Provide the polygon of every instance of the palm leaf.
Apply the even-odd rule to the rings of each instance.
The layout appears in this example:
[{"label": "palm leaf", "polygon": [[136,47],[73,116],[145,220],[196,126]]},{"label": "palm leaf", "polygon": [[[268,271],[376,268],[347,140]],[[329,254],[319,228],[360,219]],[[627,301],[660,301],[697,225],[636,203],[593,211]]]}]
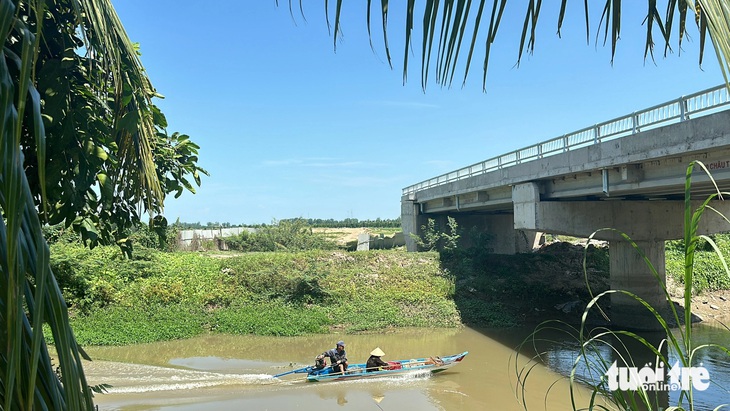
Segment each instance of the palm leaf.
[{"label": "palm leaf", "polygon": [[[491,49],[496,37],[503,13],[508,4],[508,0],[492,0],[492,13],[484,13],[486,0],[475,2],[468,0],[426,0],[423,8],[417,8],[422,14],[422,38],[420,62],[422,88],[426,88],[431,68],[436,68],[436,83],[441,86],[451,87],[455,73],[463,69],[463,83],[465,83],[475,51],[475,46],[482,35],[479,29],[489,18],[489,27],[485,40],[482,86],[485,91]],[[686,21],[689,16],[688,10],[691,5],[695,15],[700,38],[699,47],[701,65],[708,33],[711,39],[725,78],[730,70],[730,8],[724,0],[668,0],[666,14],[660,15],[656,0],[648,0],[645,19],[646,31],[644,42],[644,58],[652,57],[657,39],[661,38],[666,54],[671,48],[672,36],[674,32],[680,51],[686,34]],[[595,33],[595,43],[611,44],[611,64],[615,58],[620,39],[624,0],[604,0],[598,27]],[[517,6],[526,5],[525,16],[521,27],[517,62],[518,66],[524,53],[533,53],[537,38],[537,26],[543,5],[541,0],[531,0],[527,2],[509,2]],[[403,81],[407,81],[411,36],[416,18],[415,0],[399,3],[405,7],[405,42],[403,62]],[[391,61],[387,25],[389,4],[387,0],[381,0],[384,43],[389,65]],[[558,5],[557,33],[559,37],[566,16],[567,0],[562,0]],[[588,0],[583,0],[587,43],[590,43],[590,20]],[[339,34],[342,1],[337,0],[335,21],[335,40]],[[372,36],[371,26],[370,0],[368,0],[367,23],[368,35]],[[460,60],[460,50],[464,43],[470,44],[467,57]],[[329,28],[329,1],[325,0],[325,14]],[[653,35],[657,29],[661,36]],[[434,50],[433,43],[439,45]]]},{"label": "palm leaf", "polygon": [[[39,31],[45,24],[46,2],[42,0],[0,0],[0,32],[6,46],[0,52],[0,151],[3,161],[0,171],[0,209],[4,218],[0,220],[0,274],[2,283],[0,303],[3,331],[0,335],[0,369],[0,408],[8,409],[93,410],[91,391],[86,382],[82,365],[83,352],[77,344],[69,324],[66,304],[50,267],[48,247],[42,235],[41,224],[25,170],[20,141],[22,133],[31,133],[35,144],[40,186],[45,188],[45,133],[40,95],[35,87],[35,70],[41,38]],[[108,107],[115,122],[115,137],[120,150],[116,155],[120,160],[118,174],[111,177],[114,185],[105,180],[105,190],[114,187],[132,198],[146,201],[148,210],[161,207],[163,196],[154,166],[151,144],[156,136],[151,107],[151,97],[156,95],[140,64],[134,45],[129,40],[109,0],[61,0],[52,7],[64,7],[74,11],[87,42],[86,47],[104,67],[107,77],[98,80],[91,86],[101,101],[113,101]],[[41,330],[45,323],[50,329],[64,383],[58,379]],[[137,120],[124,125],[121,120],[130,115]],[[20,42],[20,47],[7,47],[12,42]],[[135,90],[131,95],[123,90]],[[41,198],[46,198],[42,187]],[[43,199],[40,206],[47,207]]]},{"label": "palm leaf", "polygon": [[[725,1],[719,0],[703,0],[697,2],[701,7],[701,50],[705,42],[702,34],[705,28],[709,33],[713,44],[717,59],[723,74],[726,84],[730,85],[728,78],[728,74],[730,71],[730,7]],[[700,65],[702,61],[702,53],[700,56]]]}]

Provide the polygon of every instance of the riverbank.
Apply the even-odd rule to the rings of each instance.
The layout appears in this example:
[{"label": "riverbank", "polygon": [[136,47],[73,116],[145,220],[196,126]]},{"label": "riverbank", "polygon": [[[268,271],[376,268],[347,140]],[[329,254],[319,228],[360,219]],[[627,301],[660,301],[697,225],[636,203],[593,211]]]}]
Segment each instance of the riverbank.
[{"label": "riverbank", "polygon": [[[115,247],[98,247],[92,250],[73,244],[54,245],[52,253],[54,269],[70,305],[71,319],[77,338],[82,345],[119,345],[185,338],[212,332],[217,333],[287,336],[336,332],[355,333],[406,327],[509,327],[535,324],[551,318],[577,324],[590,297],[582,263],[585,254],[589,283],[594,295],[609,288],[608,250],[605,245],[588,246],[555,241],[532,253],[509,256],[491,254],[473,249],[442,253],[407,253],[402,250],[351,252],[327,250],[300,252],[239,253],[213,254],[183,252],[171,253],[141,250],[130,260],[124,259]],[[719,319],[730,310],[730,291],[707,291],[695,297],[693,311],[705,319]],[[681,289],[673,285],[674,298],[681,297]],[[596,312],[589,318],[600,323],[601,319]],[[668,284],[673,284],[674,275],[668,275]]]},{"label": "riverbank", "polygon": [[209,332],[242,335],[248,334],[282,336],[328,333],[334,331],[351,333],[405,327],[459,327],[462,323],[454,298],[454,276],[440,266],[438,254],[389,251],[354,252],[318,250],[297,253],[279,252],[230,254],[228,258],[219,258],[199,253],[139,253],[134,261],[120,258],[115,249],[98,247],[93,250],[67,244],[54,253],[54,265],[71,304],[72,322],[77,338],[82,345],[120,345],[191,337]]},{"label": "riverbank", "polygon": [[[692,314],[700,318],[698,320],[719,325],[721,323],[730,324],[730,290],[716,290],[714,291],[706,291],[701,294],[692,297]],[[683,288],[670,278],[668,278],[667,283],[672,301],[679,306],[684,307],[684,303]]]}]

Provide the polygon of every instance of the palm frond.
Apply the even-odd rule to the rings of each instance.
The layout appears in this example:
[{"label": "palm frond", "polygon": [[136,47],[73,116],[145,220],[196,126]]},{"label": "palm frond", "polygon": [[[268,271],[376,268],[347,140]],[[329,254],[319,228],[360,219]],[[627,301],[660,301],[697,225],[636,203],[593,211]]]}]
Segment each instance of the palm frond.
[{"label": "palm frond", "polygon": [[[24,165],[21,137],[28,132],[34,145],[42,209],[46,208],[45,191],[46,136],[40,94],[36,88],[36,71],[41,37],[49,15],[46,5],[74,10],[77,19],[70,27],[81,27],[88,52],[94,54],[94,63],[103,65],[105,76],[89,85],[100,101],[112,101],[108,106],[118,148],[119,166],[112,177],[114,184],[104,187],[135,201],[145,201],[147,209],[161,209],[163,194],[155,168],[152,145],[157,137],[150,100],[156,94],[143,70],[135,48],[126,34],[109,0],[61,0],[54,2],[39,0],[0,0],[0,32],[5,46],[0,52],[0,151],[3,161],[0,171],[0,207],[3,217],[0,221],[0,313],[3,329],[0,333],[0,409],[93,410],[92,393],[85,380],[82,363],[83,352],[77,344],[69,324],[66,304],[50,267],[48,246],[42,234],[39,214]],[[63,381],[58,378],[42,333],[43,325],[48,326],[52,336]]]},{"label": "palm frond", "polygon": [[[703,35],[706,29],[709,34],[714,47],[715,53],[726,83],[730,88],[730,81],[728,75],[730,72],[730,6],[726,1],[718,0],[698,0],[698,4],[701,10],[701,35],[700,48],[703,49],[705,39]],[[700,65],[702,61],[702,53],[700,56]]]},{"label": "palm frond", "polygon": [[[491,49],[498,31],[503,13],[508,4],[508,0],[492,0],[492,13],[484,13],[488,0],[426,0],[422,7],[416,5],[414,0],[401,3],[405,8],[405,42],[403,61],[403,82],[407,81],[412,30],[417,19],[416,13],[422,13],[422,35],[420,53],[421,86],[425,90],[432,68],[436,71],[435,82],[443,87],[450,87],[457,72],[463,71],[463,85],[467,78],[476,49],[475,45],[484,40],[484,57],[482,86],[485,91]],[[672,49],[673,33],[677,42],[677,47],[681,50],[686,32],[686,21],[690,14],[689,9],[694,12],[700,39],[699,46],[701,66],[708,33],[712,42],[725,78],[730,68],[730,6],[722,0],[668,0],[666,12],[662,15],[659,11],[656,0],[648,0],[644,22],[646,29],[644,44],[644,59],[654,59],[654,46],[663,43],[665,54]],[[626,2],[621,0],[603,0],[594,42],[606,45],[610,44],[612,64],[615,57],[621,37],[621,26]],[[524,54],[534,52],[537,38],[537,29],[543,5],[542,0],[531,0],[527,2],[509,2],[510,5],[526,7],[525,16],[522,23],[516,64],[519,65]],[[387,26],[390,3],[386,0],[381,0],[383,35],[387,60],[391,63]],[[567,0],[563,0],[558,4],[557,35],[561,36],[561,30],[566,17]],[[346,3],[338,0],[336,6],[334,38],[340,35],[341,9]],[[590,43],[591,28],[588,0],[583,1],[587,43]],[[372,41],[370,1],[368,1],[367,21],[368,33]],[[460,58],[460,50],[464,44],[468,44],[468,56]],[[325,0],[325,15],[329,26],[329,2]],[[484,35],[479,29],[489,20],[489,30]]]}]

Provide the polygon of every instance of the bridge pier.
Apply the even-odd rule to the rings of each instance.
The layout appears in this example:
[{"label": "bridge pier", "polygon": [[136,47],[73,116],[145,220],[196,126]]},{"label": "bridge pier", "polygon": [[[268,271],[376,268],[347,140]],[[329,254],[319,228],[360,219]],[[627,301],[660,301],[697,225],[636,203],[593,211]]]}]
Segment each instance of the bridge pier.
[{"label": "bridge pier", "polygon": [[[666,282],[665,257],[665,241],[641,241],[636,243],[654,268],[659,278],[654,275],[649,265],[631,243],[626,241],[609,241],[610,279],[610,289],[627,291],[636,295],[651,305],[665,320],[669,319],[669,306],[664,293],[663,287]],[[644,330],[661,330],[660,324],[657,319],[639,302],[634,298],[622,293],[610,293],[612,324],[625,328]]]},{"label": "bridge pier", "polygon": [[[588,238],[593,235],[595,239],[609,241],[611,289],[630,291],[646,301],[662,314],[667,314],[668,305],[662,286],[666,281],[665,258],[665,240],[684,238],[684,201],[678,201],[540,201],[540,188],[535,182],[513,186],[513,196],[515,216],[515,228]],[[647,309],[634,299],[624,294],[614,293],[611,297],[611,324],[624,328],[658,330],[660,325]],[[730,230],[730,224],[711,210],[703,214],[697,234],[712,234]],[[654,276],[646,262],[637,251],[620,233],[626,234],[642,250],[657,272],[659,279]],[[730,215],[730,202],[715,200],[709,205],[725,215]],[[700,201],[692,201],[693,210],[700,206]]]}]

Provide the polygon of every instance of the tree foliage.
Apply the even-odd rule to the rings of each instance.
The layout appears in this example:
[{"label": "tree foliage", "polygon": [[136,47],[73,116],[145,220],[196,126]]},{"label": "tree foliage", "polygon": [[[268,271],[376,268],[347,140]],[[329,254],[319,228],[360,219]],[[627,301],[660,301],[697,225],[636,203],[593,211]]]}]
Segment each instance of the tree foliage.
[{"label": "tree foliage", "polygon": [[[0,281],[0,317],[2,321],[0,336],[0,409],[92,410],[93,405],[81,364],[82,351],[78,347],[68,321],[67,308],[49,264],[49,248],[43,236],[42,223],[61,224],[76,231],[88,245],[115,242],[128,251],[127,233],[145,211],[151,214],[154,228],[164,228],[163,205],[166,194],[194,188],[188,178],[199,184],[201,174],[208,174],[197,166],[197,146],[180,134],[167,135],[165,118],[152,101],[157,95],[140,63],[138,49],[127,36],[109,0],[0,0],[0,35],[4,44],[0,54],[0,150],[3,160],[0,170]],[[58,356],[57,364],[52,364],[41,328],[47,322]],[[54,370],[59,367],[63,384]]]},{"label": "tree foliage", "polygon": [[[91,246],[116,242],[124,248],[129,229],[140,221],[140,212],[148,212],[154,216],[162,214],[164,197],[173,191],[178,198],[184,189],[195,192],[189,177],[200,186],[200,174],[208,174],[197,165],[199,147],[183,134],[166,132],[167,122],[162,112],[151,101],[159,96],[141,70],[138,46],[118,37],[126,51],[115,50],[113,44],[106,44],[97,34],[75,30],[77,5],[72,1],[48,2],[39,24],[30,19],[29,30],[39,32],[42,39],[32,71],[40,102],[42,124],[29,123],[21,134],[21,141],[30,188],[42,220],[50,225],[63,224],[76,230]],[[45,159],[40,159],[36,146],[36,127],[41,127],[45,134]],[[5,44],[11,52],[21,56],[22,42],[11,40]],[[22,3],[18,4],[32,18],[37,10]],[[119,71],[119,76],[108,72],[113,63]],[[163,226],[167,223],[159,217],[153,223]],[[99,5],[88,4],[90,10]],[[46,182],[39,181],[42,174]]]},{"label": "tree foliage", "polygon": [[426,224],[421,226],[421,236],[411,233],[411,236],[420,250],[427,251],[441,250],[448,251],[452,251],[456,250],[461,235],[461,231],[454,217],[448,216],[447,221],[448,229],[440,227],[434,219],[429,218]]}]

